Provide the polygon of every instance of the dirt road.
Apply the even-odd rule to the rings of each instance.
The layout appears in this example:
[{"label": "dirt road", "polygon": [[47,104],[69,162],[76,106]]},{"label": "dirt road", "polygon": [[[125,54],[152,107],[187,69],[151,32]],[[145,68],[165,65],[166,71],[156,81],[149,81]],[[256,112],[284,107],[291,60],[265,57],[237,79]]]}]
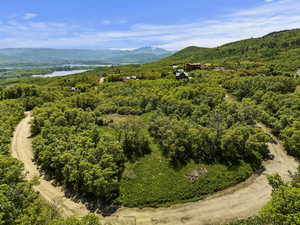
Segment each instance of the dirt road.
[{"label": "dirt road", "polygon": [[26,178],[29,180],[35,177],[40,177],[40,184],[34,187],[35,191],[39,192],[42,198],[46,200],[52,204],[58,207],[58,208],[64,216],[70,216],[75,215],[82,216],[88,214],[89,212],[83,204],[76,203],[70,199],[64,197],[64,193],[61,188],[53,186],[51,182],[45,180],[40,174],[36,165],[32,161],[33,157],[32,148],[32,142],[30,128],[31,113],[26,113],[26,117],[21,121],[17,127],[13,137],[12,142],[11,148],[13,156],[24,163],[24,167],[26,174]]},{"label": "dirt road", "polygon": [[[168,225],[202,225],[221,224],[232,220],[236,218],[247,218],[245,217],[256,215],[261,208],[271,197],[271,188],[268,184],[265,174],[270,174],[279,173],[286,181],[290,181],[290,172],[296,172],[298,164],[292,157],[288,156],[277,138],[272,135],[269,129],[262,124],[257,124],[264,132],[268,134],[273,138],[274,142],[269,144],[269,148],[275,159],[264,163],[266,170],[261,176],[253,176],[245,182],[216,194],[205,200],[197,202],[177,205],[169,208],[163,208],[151,209],[153,208],[138,209],[124,208],[117,211],[113,216],[106,218],[104,224],[117,225],[157,225],[161,224]],[[32,161],[32,151],[30,135],[30,126],[31,114],[27,112],[26,118],[21,121],[16,130],[12,143],[12,155],[25,164],[25,171],[28,172],[27,178],[29,179],[41,175]],[[41,178],[41,184],[35,187],[35,190],[40,192],[41,196],[48,201],[57,205],[62,211],[65,216],[73,215],[80,216],[88,214],[88,211],[84,205],[76,203],[71,200],[64,197],[63,191],[59,188],[55,187],[49,182]]]}]

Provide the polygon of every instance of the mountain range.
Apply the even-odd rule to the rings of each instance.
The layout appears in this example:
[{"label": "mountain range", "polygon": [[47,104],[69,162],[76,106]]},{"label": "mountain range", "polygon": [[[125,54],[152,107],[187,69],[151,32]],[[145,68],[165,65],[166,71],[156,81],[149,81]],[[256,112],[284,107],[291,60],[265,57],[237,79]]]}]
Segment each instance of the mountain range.
[{"label": "mountain range", "polygon": [[112,50],[108,49],[98,50],[74,49],[62,49],[40,48],[14,48],[0,49],[0,65],[17,64],[40,64],[51,63],[55,64],[70,63],[87,63],[106,64],[143,63],[154,61],[161,59],[165,57],[169,56],[174,53],[161,48],[148,47],[145,47],[132,50]]}]

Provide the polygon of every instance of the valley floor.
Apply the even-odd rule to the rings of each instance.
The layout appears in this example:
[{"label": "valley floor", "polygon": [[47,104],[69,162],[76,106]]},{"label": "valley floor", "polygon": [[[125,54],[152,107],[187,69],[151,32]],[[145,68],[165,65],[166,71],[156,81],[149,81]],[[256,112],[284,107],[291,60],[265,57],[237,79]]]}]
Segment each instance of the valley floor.
[{"label": "valley floor", "polygon": [[[204,200],[196,202],[177,205],[167,208],[146,208],[142,209],[128,208],[123,208],[117,211],[113,216],[105,218],[104,221],[116,225],[126,224],[133,225],[149,225],[156,224],[179,225],[184,224],[193,225],[218,224],[230,221],[237,218],[244,218],[255,215],[271,198],[272,189],[268,182],[266,175],[278,173],[286,181],[290,181],[290,173],[296,172],[298,164],[292,157],[288,156],[279,140],[271,134],[270,130],[262,124],[257,124],[265,133],[272,137],[273,141],[269,145],[270,152],[275,156],[274,160],[265,162],[264,165],[266,169],[263,174],[254,176],[242,183],[226,190],[218,193]],[[33,158],[30,128],[30,122],[32,118],[31,113],[26,113],[26,116],[17,127],[12,142],[12,155],[24,163],[27,179],[31,179],[35,177],[40,177],[40,184],[35,186],[35,190],[39,192],[43,198],[60,209],[63,215],[68,216],[72,215],[80,217],[89,213],[85,205],[76,202],[71,199],[66,198],[62,189],[53,185],[52,183],[44,179],[39,172],[36,165],[32,161]]]}]

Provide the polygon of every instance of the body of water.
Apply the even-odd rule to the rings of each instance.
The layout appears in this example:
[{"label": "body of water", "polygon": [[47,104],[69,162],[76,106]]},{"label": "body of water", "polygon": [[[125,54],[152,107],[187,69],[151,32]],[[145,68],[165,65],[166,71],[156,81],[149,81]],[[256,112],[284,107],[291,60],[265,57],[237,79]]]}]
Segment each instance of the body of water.
[{"label": "body of water", "polygon": [[65,64],[61,66],[72,67],[110,67],[113,65],[109,64],[105,65],[101,64],[90,64],[92,65],[84,64]]},{"label": "body of water", "polygon": [[56,71],[48,74],[44,74],[32,75],[32,77],[56,77],[61,76],[72,75],[82,73],[87,71],[89,70],[73,70],[69,71]]}]

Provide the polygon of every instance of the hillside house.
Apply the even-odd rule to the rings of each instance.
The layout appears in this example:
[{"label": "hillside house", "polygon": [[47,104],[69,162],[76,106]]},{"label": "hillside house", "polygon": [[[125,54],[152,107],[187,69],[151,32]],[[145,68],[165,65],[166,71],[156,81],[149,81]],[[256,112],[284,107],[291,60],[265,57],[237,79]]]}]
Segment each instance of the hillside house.
[{"label": "hillside house", "polygon": [[178,79],[191,79],[191,78],[188,73],[183,70],[178,70],[176,73],[175,78]]},{"label": "hillside house", "polygon": [[203,63],[187,63],[185,67],[187,72],[190,72],[194,70],[198,70],[207,69],[211,67],[213,65],[209,63],[201,64]]}]

